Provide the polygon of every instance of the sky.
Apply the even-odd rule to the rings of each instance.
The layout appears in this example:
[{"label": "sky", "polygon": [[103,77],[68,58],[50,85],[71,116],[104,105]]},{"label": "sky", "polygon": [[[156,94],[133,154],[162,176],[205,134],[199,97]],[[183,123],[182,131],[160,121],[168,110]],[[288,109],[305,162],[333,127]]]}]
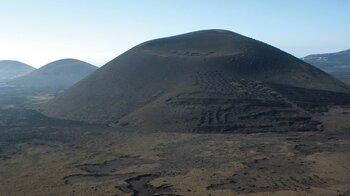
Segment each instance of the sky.
[{"label": "sky", "polygon": [[301,57],[311,54],[341,51],[350,48],[350,0],[344,0],[17,0],[0,0],[0,60],[8,59],[21,61],[35,67],[39,67],[58,59],[67,58],[76,58],[100,66],[111,60],[136,45],[148,40],[204,29],[224,29],[233,31],[264,42],[279,48],[297,57]]}]

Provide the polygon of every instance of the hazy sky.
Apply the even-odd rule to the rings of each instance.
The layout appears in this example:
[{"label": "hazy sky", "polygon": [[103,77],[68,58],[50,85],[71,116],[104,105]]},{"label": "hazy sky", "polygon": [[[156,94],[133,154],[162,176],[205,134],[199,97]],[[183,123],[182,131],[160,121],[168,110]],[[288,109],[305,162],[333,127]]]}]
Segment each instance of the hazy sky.
[{"label": "hazy sky", "polygon": [[218,28],[230,30],[268,43],[299,57],[309,54],[337,51],[350,48],[350,0],[221,0],[82,0],[0,0],[0,59],[13,59],[22,61],[36,67],[40,67],[48,62],[62,58],[77,58],[100,66],[137,44],[151,39],[183,33],[197,30]]}]

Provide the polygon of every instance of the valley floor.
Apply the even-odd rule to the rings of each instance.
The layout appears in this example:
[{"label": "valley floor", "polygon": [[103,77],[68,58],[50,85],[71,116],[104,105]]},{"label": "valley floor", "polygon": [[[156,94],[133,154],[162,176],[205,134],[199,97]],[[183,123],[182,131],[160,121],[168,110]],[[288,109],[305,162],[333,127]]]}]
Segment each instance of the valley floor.
[{"label": "valley floor", "polygon": [[318,132],[236,134],[207,134],[159,132],[147,132],[126,127],[115,128],[46,118],[31,110],[2,105],[0,116],[0,195],[193,195],[332,195],[350,195],[350,189],[350,120],[350,109],[343,107],[333,107],[327,112],[313,117],[324,123],[324,131]]},{"label": "valley floor", "polygon": [[[0,194],[5,195],[159,195],[232,195],[238,194],[260,195],[304,195],[308,194],[321,195],[334,195],[349,194],[350,182],[348,161],[350,160],[350,133],[344,129],[349,125],[343,125],[338,122],[331,122],[333,118],[326,118],[322,116],[333,129],[332,131],[282,134],[265,133],[261,134],[199,134],[156,132],[146,132],[131,130],[120,130],[96,126],[81,128],[75,125],[49,128],[42,126],[41,131],[27,130],[14,130],[5,133],[7,138],[2,140],[0,168]],[[330,111],[334,119],[334,113],[340,112],[340,108]]]}]

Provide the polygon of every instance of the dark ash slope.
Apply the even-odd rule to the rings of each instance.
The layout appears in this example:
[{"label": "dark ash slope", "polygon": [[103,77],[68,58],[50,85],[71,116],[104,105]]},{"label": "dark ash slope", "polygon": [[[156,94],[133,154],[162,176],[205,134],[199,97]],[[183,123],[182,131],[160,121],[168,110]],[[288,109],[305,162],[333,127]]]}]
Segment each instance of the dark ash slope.
[{"label": "dark ash slope", "polygon": [[266,44],[229,31],[221,30],[206,30],[145,42],[131,49],[108,63],[72,88],[42,107],[44,114],[54,117],[91,122],[110,123],[114,125],[131,126],[139,126],[145,129],[184,131],[227,131],[231,132],[243,130],[249,132],[264,131],[311,130],[315,128],[317,123],[313,122],[305,111],[279,92],[275,91],[272,84],[343,93],[349,92],[349,88],[345,85],[322,71],[278,49]]}]

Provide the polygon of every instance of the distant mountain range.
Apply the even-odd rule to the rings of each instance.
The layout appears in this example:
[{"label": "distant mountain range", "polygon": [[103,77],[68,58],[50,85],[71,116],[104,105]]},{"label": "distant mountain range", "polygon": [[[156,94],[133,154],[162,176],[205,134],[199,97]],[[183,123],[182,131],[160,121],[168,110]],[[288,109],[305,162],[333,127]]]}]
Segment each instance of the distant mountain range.
[{"label": "distant mountain range", "polygon": [[46,87],[59,88],[66,88],[71,86],[85,77],[97,69],[97,67],[88,63],[75,59],[61,59],[63,60],[58,60],[45,65],[38,69],[26,75],[12,80],[8,82],[8,84],[15,85],[19,87],[46,88]]},{"label": "distant mountain range", "polygon": [[13,60],[0,60],[0,81],[3,81],[12,79],[20,77],[25,75],[35,70],[35,68],[31,66],[21,62]]},{"label": "distant mountain range", "polygon": [[340,52],[321,54],[315,54],[307,56],[303,58],[302,59],[308,63],[309,63],[331,74],[349,84],[350,84],[350,49],[348,50],[340,51]]}]

